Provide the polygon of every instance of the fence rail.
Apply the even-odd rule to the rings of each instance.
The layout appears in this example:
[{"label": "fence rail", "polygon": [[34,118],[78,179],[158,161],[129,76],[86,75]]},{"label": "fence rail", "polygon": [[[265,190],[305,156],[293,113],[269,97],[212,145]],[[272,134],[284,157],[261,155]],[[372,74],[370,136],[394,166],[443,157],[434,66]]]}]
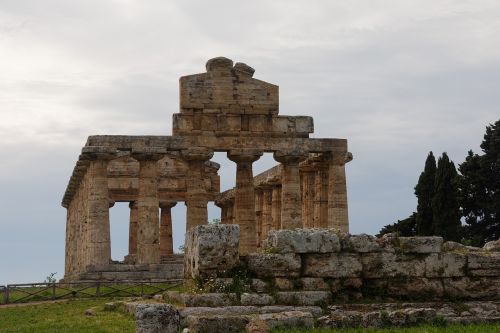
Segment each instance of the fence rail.
[{"label": "fence rail", "polygon": [[153,282],[147,281],[119,281],[107,282],[103,281],[81,282],[40,283],[11,284],[4,286],[0,286],[0,304],[6,304],[23,303],[35,301],[44,301],[77,298],[119,297],[138,297],[149,296],[169,290],[181,284],[183,280],[166,280]]}]

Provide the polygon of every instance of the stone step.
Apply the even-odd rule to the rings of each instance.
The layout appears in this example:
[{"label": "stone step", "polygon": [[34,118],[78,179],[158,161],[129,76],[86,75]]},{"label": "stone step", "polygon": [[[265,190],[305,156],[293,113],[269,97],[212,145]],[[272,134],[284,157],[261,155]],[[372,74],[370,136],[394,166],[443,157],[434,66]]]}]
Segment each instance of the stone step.
[{"label": "stone step", "polygon": [[206,293],[200,294],[184,293],[176,291],[167,291],[164,295],[165,300],[169,302],[187,307],[221,307],[234,305],[255,306],[287,305],[292,306],[316,306],[325,307],[332,302],[332,294],[328,291],[302,291],[278,292],[272,295],[266,294],[248,293],[244,293],[239,297],[234,293]]},{"label": "stone step", "polygon": [[80,274],[78,280],[103,281],[124,281],[128,280],[137,281],[158,281],[174,279],[183,279],[183,265],[179,264],[161,264],[139,265],[110,264],[108,265],[98,267],[94,267],[94,270]]}]

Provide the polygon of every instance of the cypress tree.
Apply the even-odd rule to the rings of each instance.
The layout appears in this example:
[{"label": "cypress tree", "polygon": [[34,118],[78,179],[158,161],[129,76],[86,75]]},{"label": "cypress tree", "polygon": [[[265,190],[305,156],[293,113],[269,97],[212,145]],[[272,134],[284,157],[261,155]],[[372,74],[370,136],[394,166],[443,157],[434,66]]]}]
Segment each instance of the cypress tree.
[{"label": "cypress tree", "polygon": [[423,236],[432,235],[433,233],[433,223],[432,200],[434,194],[434,190],[436,170],[436,160],[431,150],[428,155],[425,164],[424,170],[421,174],[415,187],[415,194],[418,200],[416,216],[416,229],[417,235]]},{"label": "cypress tree", "polygon": [[434,195],[431,203],[433,216],[433,234],[440,236],[447,240],[455,241],[459,241],[461,237],[461,232],[460,209],[458,199],[458,192],[457,173],[454,164],[449,159],[446,153],[444,153],[438,160],[435,179],[434,191]]},{"label": "cypress tree", "polygon": [[466,229],[467,237],[471,244],[477,246],[481,246],[488,241],[500,238],[500,119],[492,125],[487,126],[483,141],[480,145],[484,153],[483,155],[478,155],[470,151],[465,161],[460,165],[459,170],[461,174],[460,185],[460,201],[463,215],[467,225]]}]

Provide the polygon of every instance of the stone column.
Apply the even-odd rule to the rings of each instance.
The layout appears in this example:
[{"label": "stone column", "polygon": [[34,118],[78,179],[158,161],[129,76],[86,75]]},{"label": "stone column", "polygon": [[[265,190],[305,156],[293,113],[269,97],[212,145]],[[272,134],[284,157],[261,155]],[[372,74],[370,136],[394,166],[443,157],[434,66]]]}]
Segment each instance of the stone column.
[{"label": "stone column", "polygon": [[282,190],[281,213],[281,224],[283,229],[289,229],[302,228],[303,226],[301,207],[300,176],[299,169],[299,162],[307,158],[304,152],[296,152],[276,151],[274,155],[275,160],[282,163],[283,167],[281,181],[282,179]]},{"label": "stone column", "polygon": [[91,161],[89,167],[87,214],[86,243],[87,250],[85,267],[89,265],[106,265],[110,263],[111,259],[110,229],[109,210],[109,198],[107,169],[109,160],[116,156],[103,153],[97,153],[90,156]]},{"label": "stone column", "polygon": [[255,197],[253,179],[252,163],[257,160],[262,156],[262,152],[257,150],[241,149],[239,150],[232,150],[227,153],[228,158],[237,164],[234,210],[235,221],[240,227],[240,254],[243,255],[257,251],[257,235],[255,213]]},{"label": "stone column", "polygon": [[160,257],[166,256],[173,255],[172,225],[171,208],[175,206],[178,202],[161,202],[160,205],[161,210],[160,219]]},{"label": "stone column", "polygon": [[129,219],[129,255],[136,255],[137,253],[137,239],[138,217],[138,208],[137,201],[133,201],[129,203],[130,212]]},{"label": "stone column", "polygon": [[328,169],[325,163],[318,162],[316,163],[315,182],[314,210],[314,226],[317,228],[328,228]]},{"label": "stone column", "polygon": [[272,189],[272,195],[271,212],[274,229],[278,230],[282,229],[281,222],[281,186],[277,185],[275,185]]},{"label": "stone column", "polygon": [[340,154],[332,153],[329,163],[328,188],[328,221],[329,227],[338,229],[343,232],[349,232],[348,212],[347,193],[345,169],[345,164],[351,160],[352,160],[352,153]]},{"label": "stone column", "polygon": [[227,223],[229,224],[233,224],[235,223],[234,214],[234,201],[230,201],[228,206],[227,209]]},{"label": "stone column", "polygon": [[304,228],[314,228],[314,205],[315,175],[315,171],[311,164],[301,164],[301,176],[302,186],[301,190],[302,194],[302,214],[303,218]]},{"label": "stone column", "polygon": [[155,264],[160,263],[159,242],[159,210],[158,187],[158,172],[157,163],[163,156],[162,154],[148,153],[135,153],[131,156],[139,161],[139,187],[137,204],[138,208],[137,243],[137,247],[136,264]]},{"label": "stone column", "polygon": [[188,165],[186,188],[186,197],[187,215],[186,230],[189,230],[195,226],[208,224],[208,213],[207,211],[208,197],[204,178],[205,162],[209,160],[213,155],[213,151],[205,148],[190,148],[185,150],[181,151],[181,155]]},{"label": "stone column", "polygon": [[274,228],[272,217],[272,187],[268,186],[263,189],[263,196],[262,200],[263,204],[262,213],[262,228],[261,241],[267,238],[268,232]]},{"label": "stone column", "polygon": [[262,240],[263,224],[263,193],[261,189],[256,189],[255,192],[255,205],[256,227],[256,233],[258,242],[257,246],[260,247],[260,241]]}]

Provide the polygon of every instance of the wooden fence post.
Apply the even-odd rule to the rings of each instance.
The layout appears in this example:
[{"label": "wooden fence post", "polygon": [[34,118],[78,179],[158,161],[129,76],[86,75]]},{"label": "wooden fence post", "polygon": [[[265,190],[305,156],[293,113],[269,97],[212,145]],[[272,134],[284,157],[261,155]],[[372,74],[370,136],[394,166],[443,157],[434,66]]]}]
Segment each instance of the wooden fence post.
[{"label": "wooden fence post", "polygon": [[98,281],[96,285],[96,297],[100,297],[100,282]]},{"label": "wooden fence post", "polygon": [[9,304],[9,287],[8,284],[5,288],[4,286],[4,302],[5,304]]},{"label": "wooden fence post", "polygon": [[55,300],[56,298],[56,284],[54,283],[52,283],[52,299]]}]

